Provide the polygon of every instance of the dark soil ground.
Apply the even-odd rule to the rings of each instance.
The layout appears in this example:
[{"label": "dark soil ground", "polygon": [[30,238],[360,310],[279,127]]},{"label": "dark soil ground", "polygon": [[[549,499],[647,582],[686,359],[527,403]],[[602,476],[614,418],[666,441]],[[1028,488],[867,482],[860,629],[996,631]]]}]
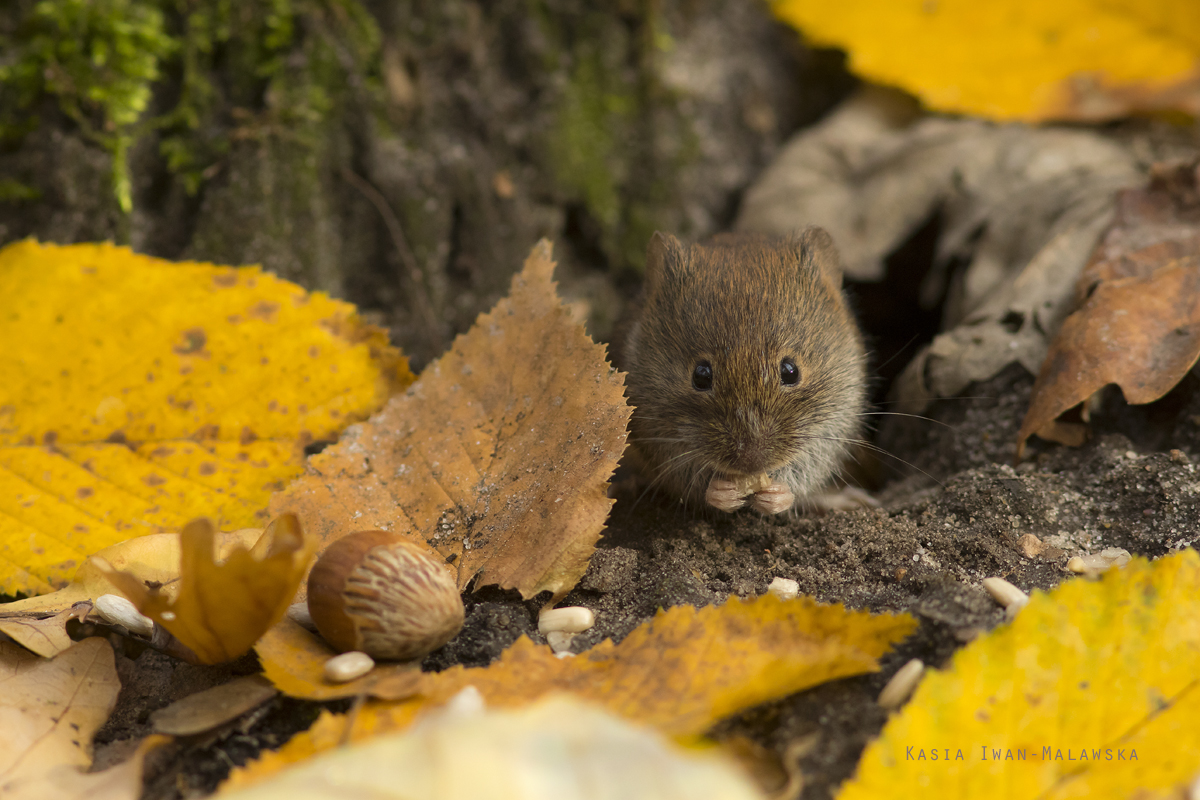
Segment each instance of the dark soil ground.
[{"label": "dark soil ground", "polygon": [[[1032,386],[1032,378],[1016,366],[972,390],[968,399],[942,401],[923,419],[885,418],[878,441],[894,456],[879,465],[890,476],[875,492],[883,507],[813,516],[758,517],[750,512],[701,520],[673,507],[620,490],[607,531],[585,577],[563,602],[594,609],[598,624],[572,642],[578,652],[608,637],[619,640],[662,607],[719,603],[730,596],[757,597],[776,576],[797,580],[803,593],[856,608],[909,612],[921,621],[917,632],[882,660],[881,672],[825,685],[752,710],[716,726],[715,737],[746,736],[779,755],[791,754],[804,777],[803,798],[827,798],[850,776],[865,744],[881,730],[887,716],[874,701],[885,682],[911,657],[940,667],[965,643],[1003,621],[1003,613],[980,586],[982,578],[1000,575],[1024,590],[1049,589],[1064,580],[1081,580],[1064,569],[1068,557],[1119,546],[1136,555],[1157,557],[1192,543],[1200,520],[1200,482],[1194,461],[1200,456],[1200,380],[1191,375],[1165,399],[1145,407],[1126,407],[1117,395],[1108,399],[1093,420],[1093,441],[1078,450],[1035,442],[1023,463],[1012,466],[1015,438]],[[312,724],[321,705],[281,698],[223,729],[167,746],[149,766],[146,798],[187,797],[213,790],[229,770]],[[98,769],[125,756],[131,738],[147,734],[149,713],[178,698],[255,669],[253,656],[222,668],[191,667],[150,651],[118,658],[123,688],[116,713],[98,736]],[[543,642],[535,627],[539,604],[487,589],[468,597],[466,627],[454,641],[425,660],[426,669],[488,664],[521,634]],[[1048,547],[1039,557],[1025,557],[1017,543],[1023,534],[1036,534]]]}]

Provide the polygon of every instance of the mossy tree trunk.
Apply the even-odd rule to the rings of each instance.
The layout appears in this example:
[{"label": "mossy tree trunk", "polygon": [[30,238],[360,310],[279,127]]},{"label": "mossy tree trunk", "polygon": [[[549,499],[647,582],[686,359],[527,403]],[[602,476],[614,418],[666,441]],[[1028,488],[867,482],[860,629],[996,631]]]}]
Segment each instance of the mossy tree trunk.
[{"label": "mossy tree trunk", "polygon": [[[826,109],[849,85],[835,56],[804,51],[791,33],[772,22],[760,0],[633,0],[603,5],[579,0],[412,0],[408,2],[341,0],[96,0],[81,11],[78,0],[53,0],[52,6],[84,18],[83,41],[96,44],[109,28],[86,14],[127,14],[132,6],[154,6],[162,18],[145,36],[168,36],[150,80],[152,99],[130,132],[128,156],[132,211],[123,212],[113,187],[113,146],[102,136],[107,106],[66,103],[71,88],[0,71],[6,150],[0,154],[0,240],[31,235],[58,242],[113,238],[155,255],[236,263],[259,262],[288,278],[376,309],[419,363],[433,356],[506,290],[508,279],[539,236],[554,239],[565,293],[588,300],[594,329],[602,335],[620,309],[614,280],[638,272],[647,238],[656,228],[700,238],[729,223],[741,191],[789,132]],[[58,22],[30,18],[34,4],[21,0],[0,14],[0,42],[47,73],[68,63],[66,55],[28,44]]]}]

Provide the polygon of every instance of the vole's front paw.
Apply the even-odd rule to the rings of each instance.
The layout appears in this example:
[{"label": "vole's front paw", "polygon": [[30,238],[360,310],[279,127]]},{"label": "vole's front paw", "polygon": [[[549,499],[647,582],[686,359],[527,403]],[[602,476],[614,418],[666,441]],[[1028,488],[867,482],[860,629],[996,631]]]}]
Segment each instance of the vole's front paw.
[{"label": "vole's front paw", "polygon": [[708,505],[725,512],[732,512],[744,506],[747,501],[747,493],[734,481],[719,477],[713,477],[706,490],[706,501]]},{"label": "vole's front paw", "polygon": [[754,494],[751,501],[754,509],[760,513],[770,515],[777,514],[787,511],[793,506],[795,498],[791,490],[787,485],[779,483],[773,483]]}]

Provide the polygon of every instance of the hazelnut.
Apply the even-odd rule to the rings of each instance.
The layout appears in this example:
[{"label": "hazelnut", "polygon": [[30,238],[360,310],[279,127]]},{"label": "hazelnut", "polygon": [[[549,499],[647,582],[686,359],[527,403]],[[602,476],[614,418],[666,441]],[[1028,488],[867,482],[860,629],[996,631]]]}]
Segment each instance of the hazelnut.
[{"label": "hazelnut", "polygon": [[437,557],[422,547],[384,530],[352,532],[331,544],[319,557],[308,578],[308,608],[315,626],[330,645],[342,652],[359,650],[377,659],[406,660],[422,657],[448,642],[462,627],[465,612],[455,581]]}]

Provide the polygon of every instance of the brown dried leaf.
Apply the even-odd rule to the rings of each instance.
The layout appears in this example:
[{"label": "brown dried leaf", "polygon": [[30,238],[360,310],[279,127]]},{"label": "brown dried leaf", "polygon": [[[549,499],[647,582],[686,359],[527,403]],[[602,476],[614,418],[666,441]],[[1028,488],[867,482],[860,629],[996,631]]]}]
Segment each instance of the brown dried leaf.
[{"label": "brown dried leaf", "polygon": [[69,608],[51,616],[39,616],[35,614],[0,617],[0,631],[33,652],[45,658],[50,658],[70,648],[74,643],[67,634],[66,623],[71,618],[84,618],[90,609],[90,604],[82,604],[79,609]]},{"label": "brown dried leaf", "polygon": [[1030,405],[1017,439],[1017,456],[1022,456],[1026,440],[1032,433],[1059,442],[1080,440],[1070,423],[1055,422],[1060,415],[1112,382],[1120,387],[1127,402],[1141,405],[1160,398],[1176,385],[1200,356],[1200,167],[1195,163],[1157,170],[1148,188],[1121,192],[1115,222],[1098,246],[1078,283],[1079,308],[1062,323],[1038,375]]},{"label": "brown dried leaf", "polygon": [[47,777],[67,773],[76,775],[91,766],[91,737],[104,722],[115,705],[120,687],[111,646],[102,639],[90,639],[79,643],[51,660],[44,660],[11,643],[0,643],[0,795],[6,798],[38,798],[46,796]]},{"label": "brown dried leaf", "polygon": [[308,474],[272,498],[272,513],[294,511],[325,544],[353,530],[372,528],[392,530],[432,546],[454,566],[460,590],[478,576],[477,587],[492,584],[517,589],[527,598],[546,590],[562,595],[582,576],[608,513],[607,483],[623,451],[630,410],[623,399],[623,375],[608,365],[604,352],[570,316],[555,292],[549,241],[541,241],[512,282],[511,294],[455,341],[449,352],[427,367],[418,381],[368,422],[347,429],[340,442],[309,460]]},{"label": "brown dried leaf", "polygon": [[65,764],[51,768],[37,780],[17,786],[12,792],[4,795],[5,800],[78,800],[83,797],[89,800],[137,800],[142,796],[143,784],[142,776],[145,757],[152,751],[169,742],[171,737],[152,735],[143,740],[132,755],[126,761],[101,772],[83,772],[77,767]]},{"label": "brown dried leaf", "polygon": [[187,696],[151,714],[150,721],[155,732],[177,736],[190,736],[210,730],[231,721],[256,708],[279,693],[272,684],[259,675],[237,677],[231,681]]},{"label": "brown dried leaf", "polygon": [[284,514],[271,522],[251,550],[237,546],[222,563],[215,558],[216,533],[210,520],[200,519],[187,523],[180,535],[180,564],[177,596],[148,585],[138,576],[98,564],[109,580],[145,614],[153,619],[193,652],[198,663],[215,664],[233,659],[247,652],[264,632],[283,617],[316,550],[316,538],[304,534],[295,516]]}]

